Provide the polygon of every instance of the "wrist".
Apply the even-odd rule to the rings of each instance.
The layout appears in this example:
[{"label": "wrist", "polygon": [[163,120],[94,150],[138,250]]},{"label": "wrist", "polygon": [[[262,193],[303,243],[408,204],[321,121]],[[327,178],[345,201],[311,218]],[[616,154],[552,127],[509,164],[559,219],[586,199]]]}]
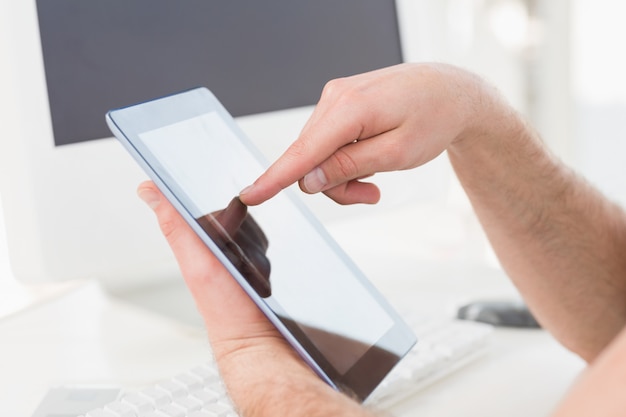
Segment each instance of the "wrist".
[{"label": "wrist", "polygon": [[462,97],[462,104],[465,116],[464,127],[450,145],[448,150],[454,153],[465,152],[480,143],[481,150],[496,146],[504,138],[519,137],[520,133],[527,129],[526,125],[518,113],[507,101],[495,87],[473,73],[465,73],[465,79]]},{"label": "wrist", "polygon": [[256,339],[254,343],[238,342],[238,346],[217,346],[216,360],[232,401],[243,417],[260,417],[282,415],[288,415],[292,417],[305,416],[309,417],[333,415],[350,416],[368,416],[363,407],[346,396],[334,390],[320,379],[304,362],[287,343],[279,337],[262,344]]}]

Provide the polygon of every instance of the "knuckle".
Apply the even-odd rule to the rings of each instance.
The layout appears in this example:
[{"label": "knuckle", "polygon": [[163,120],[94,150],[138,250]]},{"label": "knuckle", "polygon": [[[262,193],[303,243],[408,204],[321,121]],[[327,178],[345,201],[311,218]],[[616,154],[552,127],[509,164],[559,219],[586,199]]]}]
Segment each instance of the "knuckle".
[{"label": "knuckle", "polygon": [[327,82],[323,88],[322,93],[322,99],[331,99],[342,95],[341,91],[345,89],[346,82],[345,78],[337,78],[331,80]]},{"label": "knuckle", "polygon": [[285,158],[296,161],[307,155],[311,147],[310,143],[312,138],[307,134],[302,134],[299,139],[292,143],[285,154]]},{"label": "knuckle", "polygon": [[361,102],[363,92],[359,84],[354,81],[354,78],[347,77],[345,78],[339,78],[328,81],[324,87],[322,93],[322,98],[323,100],[335,102],[339,105],[344,104],[354,106]]},{"label": "knuckle", "polygon": [[170,242],[172,242],[176,240],[176,235],[177,227],[176,222],[170,219],[165,219],[160,222],[160,228],[162,233],[166,239]]},{"label": "knuckle", "polygon": [[343,149],[338,149],[332,156],[332,166],[334,167],[333,171],[344,179],[353,179],[358,177],[359,171],[358,165],[348,152]]}]

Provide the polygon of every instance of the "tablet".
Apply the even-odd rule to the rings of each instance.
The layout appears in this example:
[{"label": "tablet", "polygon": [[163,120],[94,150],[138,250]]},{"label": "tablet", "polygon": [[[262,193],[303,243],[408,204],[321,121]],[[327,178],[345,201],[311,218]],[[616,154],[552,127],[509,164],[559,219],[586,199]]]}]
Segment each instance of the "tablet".
[{"label": "tablet", "polygon": [[259,206],[247,207],[238,200],[238,193],[264,172],[268,164],[213,94],[205,88],[198,88],[108,112],[106,119],[111,130],[198,235],[286,339],[316,373],[331,386],[359,400],[363,401],[415,343],[415,336],[401,318],[341,249],[296,195],[286,190]]}]

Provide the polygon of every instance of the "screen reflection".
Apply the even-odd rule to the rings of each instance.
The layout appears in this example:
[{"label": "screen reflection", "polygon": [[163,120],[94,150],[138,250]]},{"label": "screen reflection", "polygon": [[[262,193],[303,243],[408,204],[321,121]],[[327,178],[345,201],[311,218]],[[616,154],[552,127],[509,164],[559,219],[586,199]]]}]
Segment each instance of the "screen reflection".
[{"label": "screen reflection", "polygon": [[[269,245],[267,237],[259,225],[249,213],[248,208],[238,197],[234,197],[226,208],[196,218],[197,222],[261,298],[269,298],[272,294],[270,279],[271,269],[270,261],[266,255]],[[304,334],[308,340],[312,340],[312,345],[302,339],[299,340],[308,348],[309,353],[318,360],[322,359],[326,360],[330,359],[334,367],[344,375],[372,346],[367,343],[316,327],[295,321],[291,318],[281,313],[282,308],[277,308],[276,314],[287,328],[295,335]],[[379,360],[384,356],[388,360],[396,360],[397,356],[378,348],[372,355],[372,359]],[[319,356],[316,351],[324,354]],[[270,302],[276,306],[275,302]]]},{"label": "screen reflection", "polygon": [[234,197],[226,208],[203,216],[196,219],[198,223],[262,299],[271,296],[270,272],[272,266],[266,255],[269,244],[267,237],[252,216],[248,213],[247,208],[238,197]]}]

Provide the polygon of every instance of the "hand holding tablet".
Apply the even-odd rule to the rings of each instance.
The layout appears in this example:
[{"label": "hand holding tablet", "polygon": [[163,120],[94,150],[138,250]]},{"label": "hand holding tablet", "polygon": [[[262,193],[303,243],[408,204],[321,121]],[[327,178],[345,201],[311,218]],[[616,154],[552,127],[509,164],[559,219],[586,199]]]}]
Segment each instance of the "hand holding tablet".
[{"label": "hand holding tablet", "polygon": [[170,96],[112,111],[107,114],[107,122],[113,132],[187,222],[273,324],[313,370],[332,387],[360,400],[365,399],[415,342],[415,337],[399,316],[338,246],[303,204],[287,190],[259,206],[247,207],[234,197],[269,166],[217,99],[206,89],[199,88]]}]

